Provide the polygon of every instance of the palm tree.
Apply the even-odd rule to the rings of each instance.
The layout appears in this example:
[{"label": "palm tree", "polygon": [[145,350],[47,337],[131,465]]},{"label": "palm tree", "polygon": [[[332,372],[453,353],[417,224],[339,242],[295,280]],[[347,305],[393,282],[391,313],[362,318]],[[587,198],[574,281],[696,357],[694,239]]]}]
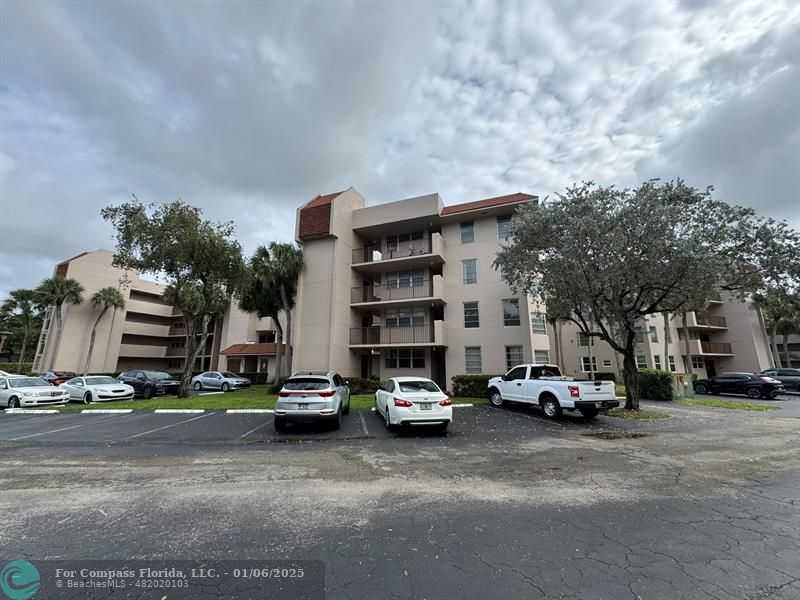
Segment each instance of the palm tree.
[{"label": "palm tree", "polygon": [[271,317],[276,326],[276,369],[273,375],[273,382],[278,382],[280,378],[281,360],[281,349],[283,337],[283,330],[279,320],[280,313],[283,305],[280,293],[273,281],[268,252],[264,246],[260,246],[249,261],[247,279],[239,298],[239,306],[243,311],[256,314],[260,318]]},{"label": "palm tree", "polygon": [[63,321],[61,313],[64,305],[79,304],[83,303],[83,287],[77,280],[56,276],[44,280],[35,291],[37,301],[44,306],[52,306],[56,327],[56,336],[51,348],[50,362],[46,369],[52,371],[63,330]]},{"label": "palm tree", "polygon": [[292,334],[292,312],[295,306],[299,277],[304,265],[302,251],[293,244],[289,243],[283,243],[271,242],[269,246],[269,255],[271,255],[271,267],[273,278],[280,290],[283,311],[286,316],[287,360],[288,374],[292,373],[292,352],[291,348]]},{"label": "palm tree", "polygon": [[26,289],[18,289],[10,292],[9,297],[3,304],[0,309],[0,313],[11,315],[15,316],[22,328],[23,335],[18,364],[18,372],[21,372],[22,366],[25,356],[28,342],[33,333],[38,307],[34,290]]},{"label": "palm tree", "polygon": [[92,329],[86,360],[83,372],[84,377],[88,374],[95,342],[97,328],[102,318],[110,308],[119,309],[124,308],[125,304],[125,299],[117,288],[111,287],[106,287],[99,290],[93,294],[90,300],[92,305],[95,309],[100,308],[101,312],[97,318]]}]

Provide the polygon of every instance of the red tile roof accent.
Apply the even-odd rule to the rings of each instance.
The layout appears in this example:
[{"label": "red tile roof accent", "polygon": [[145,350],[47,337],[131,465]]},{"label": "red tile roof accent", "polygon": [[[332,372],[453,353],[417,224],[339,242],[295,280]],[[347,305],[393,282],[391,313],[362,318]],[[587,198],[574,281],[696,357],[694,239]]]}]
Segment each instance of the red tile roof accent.
[{"label": "red tile roof accent", "polygon": [[319,195],[302,207],[300,211],[298,232],[300,240],[318,237],[324,237],[330,233],[331,207],[333,200],[343,192],[332,193],[334,194]]},{"label": "red tile roof accent", "polygon": [[[277,343],[252,343],[250,344],[234,344],[219,352],[222,355],[275,355],[276,353]],[[287,345],[282,343],[284,355],[287,350]]]},{"label": "red tile roof accent", "polygon": [[84,252],[65,260],[61,262],[57,265],[56,270],[55,277],[66,277],[68,270],[69,263],[74,260],[88,254],[88,252]]},{"label": "red tile roof accent", "polygon": [[463,212],[471,211],[498,206],[517,203],[535,198],[537,196],[519,192],[513,194],[449,206],[444,207],[442,211],[442,216]]},{"label": "red tile roof accent", "polygon": [[313,199],[306,204],[303,208],[308,208],[323,205],[330,204],[333,200],[335,198],[343,193],[343,191],[331,194],[323,195],[318,195]]}]

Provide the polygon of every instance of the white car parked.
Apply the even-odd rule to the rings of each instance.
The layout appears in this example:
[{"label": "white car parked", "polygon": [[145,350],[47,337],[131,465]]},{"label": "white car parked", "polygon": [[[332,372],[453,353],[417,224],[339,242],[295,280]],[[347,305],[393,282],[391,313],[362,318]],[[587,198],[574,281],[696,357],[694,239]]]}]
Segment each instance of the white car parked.
[{"label": "white car parked", "polygon": [[134,387],[124,384],[109,376],[88,376],[73,378],[62,384],[59,387],[68,391],[70,401],[80,401],[86,404],[99,401],[128,400],[134,399]]},{"label": "white car parked", "polygon": [[53,386],[46,381],[38,377],[14,375],[0,377],[0,406],[11,408],[19,408],[28,406],[57,405],[67,404],[69,400],[69,395],[67,391]]},{"label": "white car parked", "polygon": [[392,430],[396,425],[437,425],[443,433],[452,420],[452,403],[449,397],[430,379],[406,376],[390,378],[375,394],[375,409],[383,418],[388,429]]}]

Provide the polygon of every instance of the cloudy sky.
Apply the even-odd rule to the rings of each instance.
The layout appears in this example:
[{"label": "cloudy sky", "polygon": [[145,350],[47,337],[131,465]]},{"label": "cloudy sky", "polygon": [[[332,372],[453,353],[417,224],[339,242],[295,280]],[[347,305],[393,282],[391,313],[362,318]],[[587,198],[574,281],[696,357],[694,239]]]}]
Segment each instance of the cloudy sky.
[{"label": "cloudy sky", "polygon": [[210,218],[234,221],[246,252],[267,240],[291,238],[296,206],[316,195],[355,186],[373,204],[437,191],[448,204],[519,191],[545,196],[583,179],[624,186],[649,178],[682,176],[695,186],[713,185],[721,198],[800,225],[800,2],[568,2],[225,2],[46,2],[0,1],[0,297],[16,287],[36,285],[61,260],[85,250],[112,247],[112,232],[99,216],[100,207],[136,196],[146,203],[180,198],[202,207]]}]

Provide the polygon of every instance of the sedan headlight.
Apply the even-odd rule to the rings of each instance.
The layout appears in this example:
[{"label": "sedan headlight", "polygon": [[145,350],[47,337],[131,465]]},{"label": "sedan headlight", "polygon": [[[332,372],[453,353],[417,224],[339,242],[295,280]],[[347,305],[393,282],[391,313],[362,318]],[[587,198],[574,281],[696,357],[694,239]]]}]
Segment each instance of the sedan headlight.
[{"label": "sedan headlight", "polygon": [[34,397],[38,395],[36,392],[24,391],[22,391],[21,394],[24,397]]}]

